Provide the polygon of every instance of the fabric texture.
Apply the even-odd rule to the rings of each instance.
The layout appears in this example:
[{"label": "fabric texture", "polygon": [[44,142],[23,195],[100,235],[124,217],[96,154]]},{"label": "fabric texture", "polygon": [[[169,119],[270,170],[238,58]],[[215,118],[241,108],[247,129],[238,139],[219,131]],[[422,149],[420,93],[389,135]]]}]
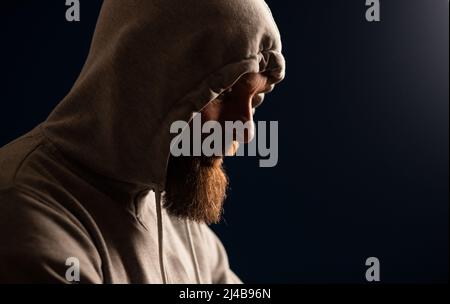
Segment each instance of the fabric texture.
[{"label": "fabric texture", "polygon": [[29,283],[33,282],[66,283],[67,258],[74,257],[80,260],[81,283],[240,283],[239,279],[230,268],[225,250],[219,238],[205,225],[169,216],[161,204],[171,143],[170,124],[178,120],[189,121],[193,112],[198,112],[246,73],[266,73],[274,86],[284,78],[285,65],[279,32],[268,7],[263,0],[104,0],[88,58],[73,88],[44,122],[27,134],[0,149],[0,283]]}]

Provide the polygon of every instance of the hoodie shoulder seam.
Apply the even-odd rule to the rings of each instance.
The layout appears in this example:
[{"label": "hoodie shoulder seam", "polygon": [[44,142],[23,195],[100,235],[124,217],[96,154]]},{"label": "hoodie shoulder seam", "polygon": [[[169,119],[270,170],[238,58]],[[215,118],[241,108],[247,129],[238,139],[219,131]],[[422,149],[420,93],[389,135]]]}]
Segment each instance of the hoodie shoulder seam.
[{"label": "hoodie shoulder seam", "polygon": [[20,160],[18,165],[16,169],[12,178],[12,183],[11,187],[14,188],[16,187],[16,183],[17,177],[22,169],[25,163],[35,151],[39,149],[43,144],[41,140],[40,141],[39,143],[38,143]]}]

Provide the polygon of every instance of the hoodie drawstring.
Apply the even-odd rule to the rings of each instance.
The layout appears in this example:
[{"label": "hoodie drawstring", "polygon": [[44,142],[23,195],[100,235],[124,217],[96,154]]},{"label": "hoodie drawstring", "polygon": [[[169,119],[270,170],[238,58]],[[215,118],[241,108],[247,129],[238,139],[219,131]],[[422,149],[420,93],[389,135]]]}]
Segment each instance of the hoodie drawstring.
[{"label": "hoodie drawstring", "polygon": [[200,273],[197,257],[195,250],[194,244],[193,243],[191,231],[190,226],[188,220],[185,221],[186,226],[186,230],[187,236],[189,242],[191,253],[192,260],[195,270],[195,272],[197,284],[201,284]]},{"label": "hoodie drawstring", "polygon": [[[164,255],[163,236],[162,201],[161,197],[161,193],[157,187],[154,189],[156,201],[157,218],[158,234],[159,261],[160,268],[163,284],[168,284],[167,276],[164,264]],[[194,266],[196,279],[197,284],[201,284],[200,271],[197,257],[192,237],[191,229],[188,220],[185,221],[187,238],[189,243],[191,254],[192,261]]]},{"label": "hoodie drawstring", "polygon": [[157,218],[158,234],[158,238],[159,258],[160,268],[163,284],[167,284],[167,276],[165,271],[164,260],[163,234],[162,212],[161,194],[157,186],[154,190],[155,194],[156,202]]}]

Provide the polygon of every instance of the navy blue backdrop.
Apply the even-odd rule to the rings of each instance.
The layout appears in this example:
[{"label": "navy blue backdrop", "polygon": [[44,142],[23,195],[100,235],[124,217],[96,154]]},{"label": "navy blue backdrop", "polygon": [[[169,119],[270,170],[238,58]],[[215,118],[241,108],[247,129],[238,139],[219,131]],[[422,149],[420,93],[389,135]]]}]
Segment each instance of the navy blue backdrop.
[{"label": "navy blue backdrop", "polygon": [[[223,223],[214,227],[226,246],[232,266],[243,281],[257,283],[365,283],[366,257],[378,257],[381,264],[381,281],[387,283],[423,283],[448,281],[448,190],[449,15],[447,0],[381,0],[381,23],[368,23],[365,18],[365,0],[280,1],[268,0],[281,30],[288,67],[286,80],[269,97],[256,116],[257,120],[278,120],[280,124],[279,165],[270,169],[259,168],[257,158],[230,158],[226,163],[232,183]],[[84,63],[101,3],[97,0],[81,0],[81,23],[65,22],[65,0],[13,0],[0,3],[1,66],[0,99],[0,146],[28,131],[41,122],[70,89]]]}]

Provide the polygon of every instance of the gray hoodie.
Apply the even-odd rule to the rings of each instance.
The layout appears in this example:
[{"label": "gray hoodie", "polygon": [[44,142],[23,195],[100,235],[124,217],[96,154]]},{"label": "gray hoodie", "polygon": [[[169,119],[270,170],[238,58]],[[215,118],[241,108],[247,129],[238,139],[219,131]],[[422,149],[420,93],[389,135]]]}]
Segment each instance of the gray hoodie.
[{"label": "gray hoodie", "polygon": [[280,36],[269,9],[263,0],[105,0],[100,15],[87,61],[73,88],[45,121],[29,133],[0,149],[0,282],[53,282],[68,283],[66,275],[74,260],[79,261],[81,283],[240,283],[239,279],[230,269],[225,251],[220,241],[206,225],[176,218],[167,214],[161,203],[172,135],[169,131],[171,123],[178,120],[188,121],[193,112],[198,112],[246,73],[266,72],[274,85],[284,78],[285,63],[281,51]]}]

